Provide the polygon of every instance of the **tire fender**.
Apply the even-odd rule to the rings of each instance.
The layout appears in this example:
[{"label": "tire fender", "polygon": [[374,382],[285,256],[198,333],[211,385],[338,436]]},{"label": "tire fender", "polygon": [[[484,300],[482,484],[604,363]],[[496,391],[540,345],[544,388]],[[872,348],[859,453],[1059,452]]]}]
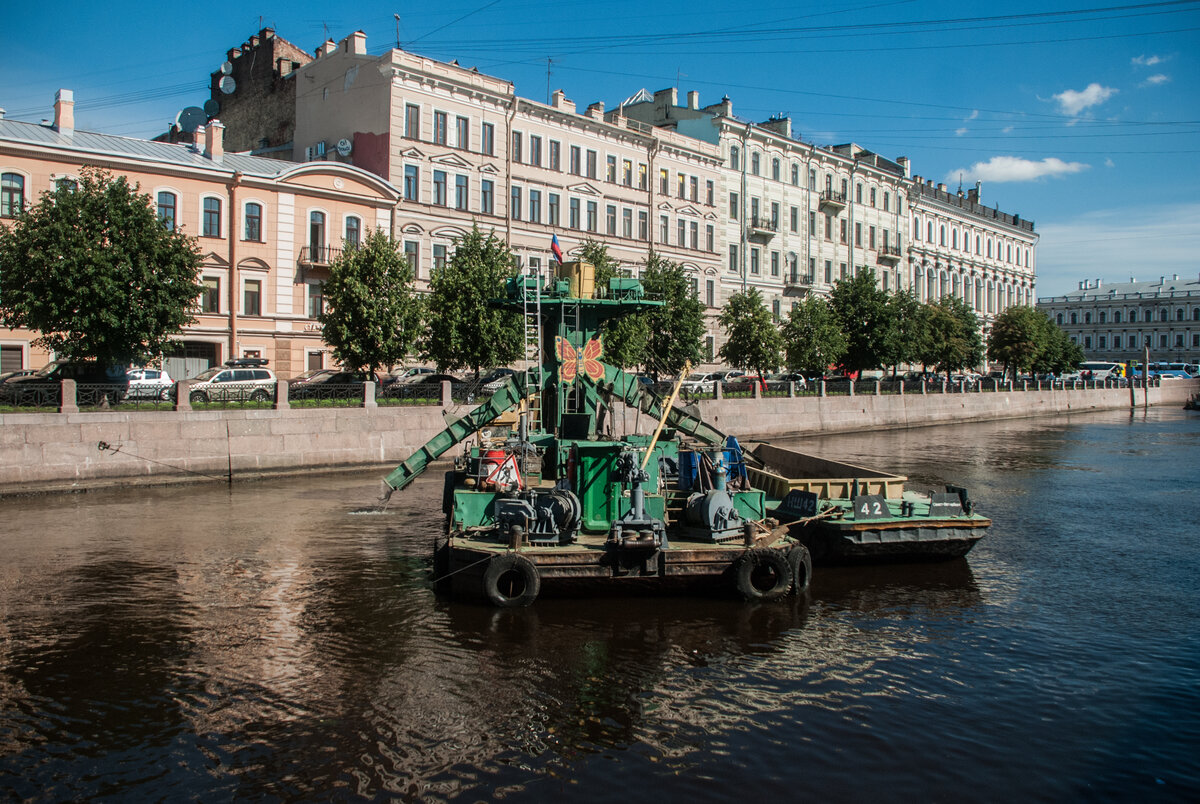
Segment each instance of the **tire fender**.
[{"label": "tire fender", "polygon": [[804,545],[796,544],[787,551],[787,560],[791,570],[793,583],[791,591],[795,594],[802,595],[808,590],[812,576],[812,566],[810,553]]},{"label": "tire fender", "polygon": [[783,551],[769,548],[755,548],[748,550],[733,563],[733,574],[735,586],[739,594],[747,601],[768,601],[775,600],[787,595],[793,584],[793,574],[787,556]]},{"label": "tire fender", "polygon": [[505,608],[527,606],[534,602],[540,591],[540,576],[534,563],[523,556],[513,553],[507,553],[490,558],[483,579],[483,591],[488,600],[494,605]]}]

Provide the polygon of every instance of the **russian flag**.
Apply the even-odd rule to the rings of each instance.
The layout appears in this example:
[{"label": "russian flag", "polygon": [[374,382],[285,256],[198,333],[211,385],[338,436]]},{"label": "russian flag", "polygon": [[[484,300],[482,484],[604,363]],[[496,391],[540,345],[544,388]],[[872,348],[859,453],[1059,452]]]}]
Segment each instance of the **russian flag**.
[{"label": "russian flag", "polygon": [[560,265],[564,263],[563,253],[558,241],[556,234],[552,236],[551,250],[556,260]]}]

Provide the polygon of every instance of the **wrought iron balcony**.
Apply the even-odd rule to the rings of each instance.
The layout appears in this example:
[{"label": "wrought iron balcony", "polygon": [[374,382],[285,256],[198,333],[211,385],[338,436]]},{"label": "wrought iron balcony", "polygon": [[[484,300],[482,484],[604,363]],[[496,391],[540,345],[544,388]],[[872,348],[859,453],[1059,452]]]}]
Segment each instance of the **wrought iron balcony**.
[{"label": "wrought iron balcony", "polygon": [[822,212],[832,212],[837,213],[842,211],[847,205],[847,193],[831,190],[826,190],[821,193],[818,206]]},{"label": "wrought iron balcony", "polygon": [[765,216],[752,216],[747,220],[748,235],[762,240],[767,240],[775,236],[778,230],[778,220]]},{"label": "wrought iron balcony", "polygon": [[784,275],[784,295],[805,295],[813,284],[813,278],[806,273],[795,272]]},{"label": "wrought iron balcony", "polygon": [[877,255],[877,260],[880,264],[895,265],[899,263],[902,258],[901,248],[897,245],[886,245],[879,248]]},{"label": "wrought iron balcony", "polygon": [[319,246],[309,245],[301,248],[298,261],[302,265],[318,267],[322,266],[326,267],[343,253],[341,248],[330,246]]}]

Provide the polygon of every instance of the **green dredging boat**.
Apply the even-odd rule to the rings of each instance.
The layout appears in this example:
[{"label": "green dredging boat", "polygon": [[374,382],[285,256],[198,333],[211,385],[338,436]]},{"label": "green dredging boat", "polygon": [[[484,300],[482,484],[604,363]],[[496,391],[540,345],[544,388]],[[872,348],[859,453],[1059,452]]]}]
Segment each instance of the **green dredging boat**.
[{"label": "green dredging boat", "polygon": [[[483,596],[499,607],[529,605],[545,586],[617,590],[710,588],[732,590],[749,600],[773,600],[808,588],[813,562],[938,559],[964,555],[991,522],[973,513],[965,490],[947,486],[947,493],[924,496],[904,491],[902,478],[763,444],[749,450],[676,403],[677,388],[665,399],[631,375],[603,362],[602,324],[609,319],[662,305],[646,298],[640,281],[617,277],[597,292],[590,263],[565,263],[546,286],[535,276],[512,277],[497,302],[524,317],[527,367],[507,380],[490,398],[446,427],[384,478],[390,492],[401,489],[452,448],[467,442],[445,477],[442,501],[447,527],[434,538],[434,582],[440,591]],[[657,424],[652,433],[613,435],[611,426],[620,404]]]}]

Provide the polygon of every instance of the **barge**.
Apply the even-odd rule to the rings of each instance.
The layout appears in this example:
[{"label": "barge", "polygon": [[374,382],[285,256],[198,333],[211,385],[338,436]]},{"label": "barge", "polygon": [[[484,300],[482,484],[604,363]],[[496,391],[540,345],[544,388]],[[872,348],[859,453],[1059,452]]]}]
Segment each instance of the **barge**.
[{"label": "barge", "polygon": [[[603,359],[603,324],[610,319],[662,305],[646,298],[638,280],[616,277],[597,293],[591,264],[565,263],[544,287],[539,276],[512,277],[497,303],[524,317],[527,367],[506,380],[492,396],[445,428],[384,478],[389,494],[404,487],[454,446],[465,446],[446,475],[441,503],[447,524],[433,540],[434,585],[439,591],[480,596],[501,607],[529,605],[547,587],[615,590],[722,589],[753,601],[773,600],[808,589],[814,558],[824,561],[951,557],[967,552],[990,521],[973,513],[964,490],[924,497],[903,491],[903,478],[760,444],[750,450],[675,403],[679,385],[665,398]],[[652,433],[612,434],[621,405],[656,424]]]}]

